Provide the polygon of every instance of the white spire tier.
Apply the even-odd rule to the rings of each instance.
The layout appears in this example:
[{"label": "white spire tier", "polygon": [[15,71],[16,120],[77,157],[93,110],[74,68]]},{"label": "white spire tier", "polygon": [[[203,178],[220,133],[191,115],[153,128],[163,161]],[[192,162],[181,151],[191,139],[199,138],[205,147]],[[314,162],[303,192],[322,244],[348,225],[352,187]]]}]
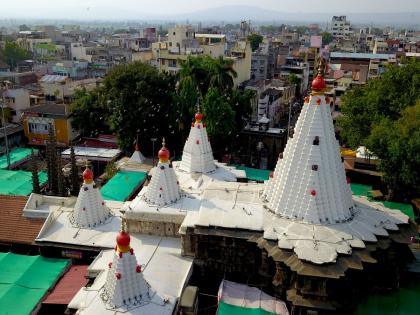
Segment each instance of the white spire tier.
[{"label": "white spire tier", "polygon": [[203,116],[200,112],[195,115],[196,122],[192,124],[189,136],[185,144],[182,157],[182,160],[179,167],[182,170],[188,173],[207,173],[215,171],[216,167],[214,160],[211,146],[208,137],[205,124],[202,123]]},{"label": "white spire tier", "polygon": [[112,262],[109,263],[108,267],[109,267],[103,294],[102,297],[105,303],[109,305],[113,308],[129,308],[138,306],[149,302],[151,298],[150,289],[149,285],[145,280],[142,273],[142,267],[138,264],[133,250],[130,246],[130,235],[123,227],[122,231],[117,236],[117,243]]},{"label": "white spire tier", "polygon": [[140,149],[139,141],[139,137],[137,134],[137,138],[135,146],[135,150],[131,157],[130,156],[129,162],[135,163],[139,163],[141,164],[145,162],[145,158],[141,152]]},{"label": "white spire tier", "polygon": [[163,146],[158,154],[159,160],[158,165],[154,168],[151,180],[143,197],[146,202],[153,205],[164,206],[175,202],[181,198],[180,190],[178,181],[174,170],[170,164],[169,157],[170,159],[170,154],[169,150],[165,146],[165,142],[163,142]]},{"label": "white spire tier", "polygon": [[111,215],[111,211],[107,208],[100,192],[93,180],[93,172],[87,167],[83,173],[84,181],[79,193],[73,212],[70,217],[71,223],[76,226],[85,228],[94,227],[104,223]]},{"label": "white spire tier", "polygon": [[315,224],[332,224],[347,221],[353,217],[354,204],[341,159],[338,141],[336,140],[330,110],[328,97],[321,92],[325,86],[322,76],[318,76],[313,83],[313,88],[317,89],[317,84],[321,85],[318,92],[315,91],[305,103],[296,125],[293,137],[288,142],[284,152],[279,158],[277,165],[272,178],[268,182],[264,192],[264,196],[270,209],[278,215],[289,219],[302,221]]}]

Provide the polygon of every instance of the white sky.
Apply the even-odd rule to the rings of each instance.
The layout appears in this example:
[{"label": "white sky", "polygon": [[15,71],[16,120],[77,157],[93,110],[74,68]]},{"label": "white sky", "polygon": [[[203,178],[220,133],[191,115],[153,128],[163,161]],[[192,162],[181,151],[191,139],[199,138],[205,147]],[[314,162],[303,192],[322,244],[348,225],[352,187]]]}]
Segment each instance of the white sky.
[{"label": "white sky", "polygon": [[115,19],[122,18],[129,12],[133,14],[158,16],[192,12],[204,9],[229,5],[238,5],[257,6],[264,9],[286,12],[293,12],[344,13],[381,12],[420,12],[420,0],[205,0],[90,0],[0,0],[0,18],[7,18],[29,17],[38,18],[76,18],[80,16],[87,17],[94,11],[104,18],[111,17]]}]

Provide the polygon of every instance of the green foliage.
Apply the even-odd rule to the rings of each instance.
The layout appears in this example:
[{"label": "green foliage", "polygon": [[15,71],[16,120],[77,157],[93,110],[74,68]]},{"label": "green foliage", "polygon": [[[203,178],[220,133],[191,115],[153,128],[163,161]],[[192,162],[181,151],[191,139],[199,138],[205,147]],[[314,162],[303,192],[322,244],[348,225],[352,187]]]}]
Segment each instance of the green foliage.
[{"label": "green foliage", "polygon": [[0,51],[0,55],[3,61],[6,63],[13,69],[17,66],[18,63],[27,59],[31,59],[31,54],[25,50],[19,47],[19,45],[15,42],[10,41],[6,41],[5,45],[3,50]]},{"label": "green foliage", "polygon": [[264,42],[263,41],[263,36],[259,34],[254,33],[249,35],[248,36],[247,40],[249,41],[251,45],[252,51],[256,51],[259,47],[260,43]]},{"label": "green foliage", "polygon": [[105,170],[105,179],[108,180],[109,180],[117,174],[118,170],[117,166],[116,166],[115,162],[110,162],[106,165]]},{"label": "green foliage", "polygon": [[83,136],[96,136],[102,133],[109,133],[109,109],[107,105],[106,96],[104,91],[100,89],[96,89],[90,92],[86,91],[86,89],[76,90],[74,94],[74,99],[69,110],[72,112],[72,124],[74,128],[80,131]]},{"label": "green foliage", "polygon": [[384,118],[395,120],[401,116],[401,111],[406,107],[415,104],[416,100],[420,97],[420,61],[410,60],[402,66],[390,66],[384,74],[378,79],[371,79],[366,85],[352,89],[343,97],[341,109],[343,116],[339,121],[339,124],[342,129],[341,135],[346,142],[353,148],[365,144],[365,140],[370,134],[373,124],[377,124]]},{"label": "green foliage", "polygon": [[174,133],[174,125],[170,123],[169,117],[172,109],[173,92],[175,89],[175,81],[173,77],[169,75],[160,73],[152,66],[139,62],[135,62],[125,65],[121,65],[113,68],[108,74],[103,82],[103,89],[109,102],[110,120],[111,129],[118,136],[120,148],[127,151],[132,149],[132,145],[136,137],[136,130],[140,130],[141,137],[146,139],[167,137]]},{"label": "green foliage", "polygon": [[327,45],[332,42],[333,38],[331,34],[332,33],[327,32],[324,32],[320,33],[320,36],[322,36],[322,43],[323,45]]},{"label": "green foliage", "polygon": [[405,108],[402,112],[402,117],[395,121],[388,118],[383,119],[380,123],[374,126],[370,135],[367,140],[367,145],[380,159],[379,169],[384,173],[384,180],[388,183],[390,188],[401,195],[409,196],[411,192],[413,195],[420,194],[420,100],[416,105]]},{"label": "green foliage", "polygon": [[224,143],[233,136],[232,133],[235,127],[235,113],[232,109],[231,105],[223,95],[215,88],[210,88],[203,101],[203,111],[206,118],[207,131],[210,138],[213,139],[217,139],[217,143],[213,142],[213,145],[217,144]]},{"label": "green foliage", "polygon": [[288,79],[289,83],[296,85],[296,91],[295,89],[296,94],[299,94],[300,92],[301,80],[297,75],[292,73],[292,74],[289,75]]},{"label": "green foliage", "polygon": [[[354,148],[364,144],[376,155],[382,159],[380,168],[384,173],[384,179],[393,190],[403,187],[414,187],[412,176],[417,177],[414,166],[418,165],[420,157],[416,141],[419,119],[412,121],[418,109],[408,109],[416,104],[420,98],[420,61],[409,60],[404,64],[397,66],[390,66],[380,78],[370,80],[366,85],[352,89],[343,97],[341,109],[343,116],[339,119],[338,123],[341,128],[341,137],[349,145]],[[414,116],[410,118],[408,113]],[[404,124],[409,125],[404,128]]]}]

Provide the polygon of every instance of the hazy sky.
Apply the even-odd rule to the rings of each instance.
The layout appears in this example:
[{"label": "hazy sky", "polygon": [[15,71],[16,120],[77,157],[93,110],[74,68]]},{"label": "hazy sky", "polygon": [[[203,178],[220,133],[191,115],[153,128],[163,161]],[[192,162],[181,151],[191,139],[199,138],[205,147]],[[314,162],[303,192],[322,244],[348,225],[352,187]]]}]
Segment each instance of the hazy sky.
[{"label": "hazy sky", "polygon": [[170,15],[197,11],[204,9],[229,5],[239,5],[256,6],[265,9],[287,12],[323,12],[328,13],[383,12],[420,12],[420,0],[296,0],[0,0],[0,18],[7,18],[96,18],[123,18],[127,13],[152,16]]}]

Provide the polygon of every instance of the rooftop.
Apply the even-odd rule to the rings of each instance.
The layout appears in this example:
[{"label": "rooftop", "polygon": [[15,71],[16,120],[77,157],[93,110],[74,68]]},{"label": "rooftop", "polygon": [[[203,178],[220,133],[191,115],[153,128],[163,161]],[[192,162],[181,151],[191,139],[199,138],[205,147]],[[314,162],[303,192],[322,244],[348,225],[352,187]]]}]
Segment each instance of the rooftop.
[{"label": "rooftop", "polygon": [[66,109],[66,105],[62,104],[57,104],[51,103],[53,104],[47,104],[34,106],[24,110],[25,114],[30,115],[31,113],[36,114],[50,115],[61,116],[68,116],[69,114]]},{"label": "rooftop", "polygon": [[[30,195],[33,189],[32,182],[32,176],[31,172],[21,171],[4,170],[0,169],[0,195],[7,195],[26,196]],[[47,174],[43,171],[38,173],[40,185],[45,184],[47,180]]]},{"label": "rooftop", "polygon": [[383,54],[363,53],[357,53],[337,52],[331,52],[330,57],[331,58],[341,58],[362,59],[380,59],[384,60],[395,59],[397,55],[393,54]]},{"label": "rooftop", "polygon": [[15,315],[22,315],[31,314],[34,309],[46,293],[51,288],[68,266],[69,261],[64,259],[57,259],[47,258],[40,256],[32,256],[18,255],[11,253],[0,253],[0,276],[1,280],[0,289],[0,308],[4,313],[10,311]]},{"label": "rooftop", "polygon": [[[74,152],[76,156],[76,158],[89,158],[89,160],[105,161],[109,161],[113,160],[118,157],[118,155],[122,152],[118,149],[111,149],[103,148],[87,147],[75,146],[74,148]],[[66,150],[62,152],[62,157],[65,158],[70,158],[70,149]]]},{"label": "rooftop", "polygon": [[28,199],[27,197],[19,196],[8,196],[0,195],[0,224],[2,227],[0,230],[0,243],[13,243],[32,244],[43,225],[45,220],[43,219],[36,219],[28,218],[23,216],[23,210]]},{"label": "rooftop", "polygon": [[[31,157],[32,153],[32,149],[28,148],[15,148],[10,151],[9,152],[10,164],[11,168],[20,164],[26,161]],[[5,153],[4,155],[0,156],[0,169],[5,169],[8,167],[7,162],[7,157]],[[35,149],[33,150],[34,154],[38,154],[38,150]]]},{"label": "rooftop", "polygon": [[101,189],[100,191],[102,195],[105,200],[126,201],[133,193],[136,190],[142,185],[146,178],[147,174],[146,172],[138,172],[122,171],[118,171],[116,175],[111,178]]}]

